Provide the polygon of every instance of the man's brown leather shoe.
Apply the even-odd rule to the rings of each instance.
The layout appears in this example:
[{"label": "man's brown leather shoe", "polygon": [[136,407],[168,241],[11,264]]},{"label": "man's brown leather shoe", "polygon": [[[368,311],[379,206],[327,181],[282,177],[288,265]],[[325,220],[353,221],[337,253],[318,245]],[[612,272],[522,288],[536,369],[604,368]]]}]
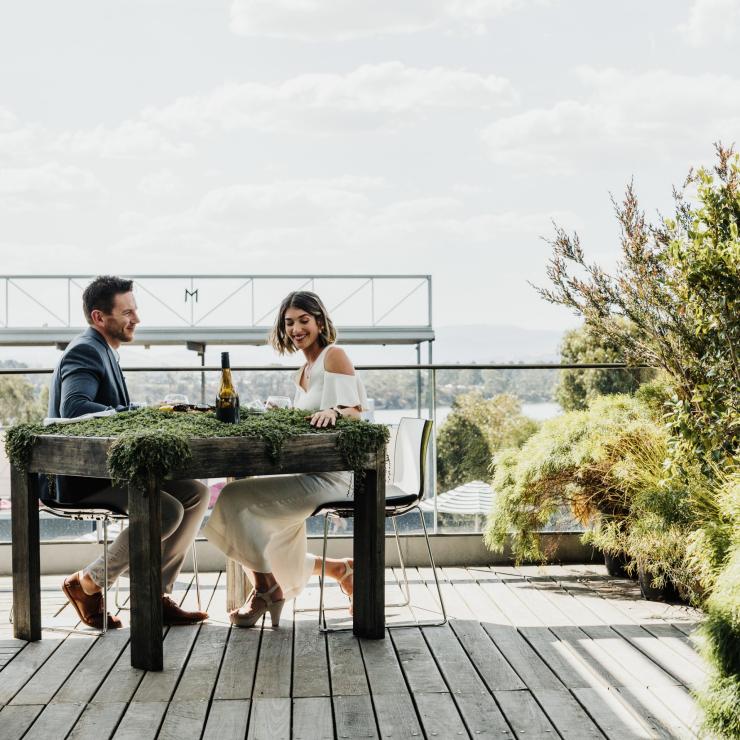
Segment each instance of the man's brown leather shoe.
[{"label": "man's brown leather shoe", "polygon": [[[62,585],[62,590],[84,624],[97,629],[102,629],[103,623],[103,600],[102,591],[91,595],[84,592],[79,579],[79,574],[75,573],[65,579]],[[116,629],[122,627],[122,623],[119,618],[107,613],[107,629]]]},{"label": "man's brown leather shoe", "polygon": [[167,595],[162,595],[163,619],[163,624],[171,626],[189,625],[198,623],[208,619],[208,613],[201,611],[185,611],[180,607]]}]

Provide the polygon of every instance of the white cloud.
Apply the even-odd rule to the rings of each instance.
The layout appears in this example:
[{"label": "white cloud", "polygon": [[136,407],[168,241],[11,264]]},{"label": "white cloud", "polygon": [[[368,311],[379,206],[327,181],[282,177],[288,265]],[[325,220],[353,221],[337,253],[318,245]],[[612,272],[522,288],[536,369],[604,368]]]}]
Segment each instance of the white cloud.
[{"label": "white cloud", "polygon": [[613,69],[601,70],[585,67],[576,72],[587,89],[582,99],[561,101],[548,108],[538,108],[498,120],[483,131],[482,137],[494,162],[518,167],[535,166],[549,172],[575,172],[586,163],[594,165],[628,159],[635,163],[644,155],[691,164],[698,157],[705,158],[711,142],[721,139],[730,144],[740,129],[740,80],[721,75],[684,75],[659,70],[635,74]]},{"label": "white cloud", "polygon": [[50,162],[45,164],[33,167],[0,169],[0,205],[9,210],[28,210],[36,207],[47,206],[64,207],[71,204],[93,200],[98,201],[104,196],[105,190],[102,185],[91,172],[72,166],[62,165],[56,162]]},{"label": "white cloud", "polygon": [[297,258],[304,271],[307,258],[313,264],[319,256],[327,265],[352,263],[353,269],[372,269],[370,263],[375,259],[383,264],[412,262],[437,250],[453,250],[462,259],[468,259],[495,244],[506,245],[513,239],[537,245],[539,236],[550,232],[552,218],[576,228],[582,223],[573,213],[516,210],[478,212],[468,207],[463,200],[445,195],[390,199],[388,192],[379,190],[374,179],[349,177],[320,180],[288,180],[265,184],[242,184],[211,190],[193,207],[178,213],[150,216],[140,213],[122,213],[120,224],[128,232],[116,248],[133,255],[166,253],[166,246],[177,243],[180,257],[199,265],[218,244],[219,253],[253,259],[260,255],[260,270],[292,271],[284,266]]},{"label": "white cloud", "polygon": [[740,3],[736,0],[695,0],[690,10],[688,20],[677,27],[678,31],[691,46],[698,47],[708,46],[718,42],[729,43],[735,39],[740,25]]},{"label": "white cloud", "polygon": [[368,200],[364,195],[315,180],[313,181],[291,181],[262,185],[236,185],[211,191],[202,200],[198,207],[198,214],[206,220],[246,222],[254,221],[258,212],[263,212],[263,219],[287,219],[292,221],[322,217],[324,213],[342,209],[363,209],[368,204]]},{"label": "white cloud", "polygon": [[57,136],[50,144],[50,150],[68,155],[89,155],[113,159],[164,158],[186,156],[191,153],[192,147],[186,143],[174,141],[157,128],[144,120],[128,120],[113,128],[98,126],[94,128],[65,132]]},{"label": "white cloud", "polygon": [[444,32],[485,33],[490,23],[502,15],[531,4],[531,0],[398,0],[384,3],[370,0],[248,0],[234,0],[231,6],[231,28],[234,33],[247,36],[263,36],[304,40],[344,40],[386,34],[408,34],[436,30]]},{"label": "white cloud", "polygon": [[183,187],[182,181],[171,171],[167,169],[163,169],[158,171],[149,173],[143,176],[138,183],[138,190],[144,195],[151,198],[157,198],[166,197],[178,194],[182,191]]},{"label": "white cloud", "polygon": [[147,125],[175,131],[189,130],[198,134],[205,134],[213,130],[247,128],[270,132],[330,132],[391,127],[438,111],[489,110],[513,105],[519,99],[509,80],[493,75],[482,75],[464,70],[444,67],[423,68],[409,67],[397,61],[372,65],[364,65],[346,74],[305,74],[274,84],[248,82],[225,85],[205,95],[184,97],[163,108],[145,110],[142,116]]}]

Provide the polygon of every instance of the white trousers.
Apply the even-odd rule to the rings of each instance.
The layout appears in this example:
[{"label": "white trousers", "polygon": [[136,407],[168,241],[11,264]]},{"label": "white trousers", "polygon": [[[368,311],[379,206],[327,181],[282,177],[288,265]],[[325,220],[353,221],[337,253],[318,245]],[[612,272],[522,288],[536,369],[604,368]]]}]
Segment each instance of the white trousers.
[{"label": "white trousers", "polygon": [[256,476],[232,482],[223,488],[204,531],[207,538],[230,558],[249,570],[261,573],[273,573],[286,598],[293,598],[303,590],[313,571],[315,557],[307,554],[306,520],[320,505],[333,501],[340,501],[352,494],[352,472],[267,476]]}]

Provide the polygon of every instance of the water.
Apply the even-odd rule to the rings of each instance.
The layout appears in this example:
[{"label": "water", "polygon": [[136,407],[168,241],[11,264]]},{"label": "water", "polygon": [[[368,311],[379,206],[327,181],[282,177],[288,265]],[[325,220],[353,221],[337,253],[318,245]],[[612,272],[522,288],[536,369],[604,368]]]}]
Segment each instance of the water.
[{"label": "water", "polygon": [[[539,403],[522,403],[522,410],[525,415],[537,421],[542,421],[556,416],[562,412],[560,404],[549,402]],[[391,424],[396,424],[404,417],[416,417],[416,409],[376,409],[374,413],[374,419],[376,423]],[[436,424],[440,427],[452,409],[448,406],[439,406],[437,410]],[[427,414],[427,409],[422,408],[422,415]]]}]

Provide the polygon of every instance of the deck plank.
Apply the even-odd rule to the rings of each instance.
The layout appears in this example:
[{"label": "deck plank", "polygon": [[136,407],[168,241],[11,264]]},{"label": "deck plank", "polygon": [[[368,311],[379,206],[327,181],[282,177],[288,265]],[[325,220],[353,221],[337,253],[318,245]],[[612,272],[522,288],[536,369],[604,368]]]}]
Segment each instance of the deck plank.
[{"label": "deck plank", "polygon": [[336,734],[338,738],[378,738],[378,733],[371,699],[369,694],[359,695],[333,695],[332,700],[336,724]]},{"label": "deck plank", "polygon": [[419,629],[415,628],[405,628],[390,631],[390,635],[398,655],[403,672],[413,694],[430,694],[449,693],[430,650]]},{"label": "deck plank", "polygon": [[[34,675],[60,646],[64,640],[58,637],[52,637],[46,634],[42,640],[29,643],[20,652],[16,658],[3,669],[0,684],[0,705],[9,704],[13,698]],[[22,716],[18,712],[16,716]]]},{"label": "deck plank", "polygon": [[257,669],[253,693],[254,697],[289,698],[292,682],[293,622],[292,613],[287,613],[281,619],[279,629],[270,628],[270,616],[266,614],[263,628],[259,662]]},{"label": "deck plank", "polygon": [[113,733],[127,707],[126,702],[108,703],[91,703],[87,705],[69,735],[67,740],[104,740],[110,737]]},{"label": "deck plank", "polygon": [[37,718],[24,738],[28,740],[49,740],[49,738],[66,737],[77,721],[86,704],[79,702],[72,703],[61,703],[47,704],[45,708]]},{"label": "deck plank", "polygon": [[235,700],[217,700],[212,702],[202,740],[225,740],[229,738],[243,738],[246,734],[251,701],[243,699]]},{"label": "deck plank", "polygon": [[53,696],[65,682],[70,674],[85,656],[95,642],[95,638],[78,635],[69,635],[42,666],[35,672],[33,676],[13,699],[11,704],[47,704],[52,701]]},{"label": "deck plank", "polygon": [[329,663],[332,680],[332,696],[352,696],[369,695],[369,689],[363,661],[359,643],[350,632],[346,632],[328,633],[327,638],[329,654]]},{"label": "deck plank", "polygon": [[406,683],[391,640],[386,638],[385,640],[361,640],[360,644],[381,737],[403,738],[421,736],[422,732],[419,723],[411,694]]},{"label": "deck plank", "polygon": [[44,708],[42,705],[13,705],[3,707],[0,711],[0,726],[2,729],[2,736],[3,740],[20,740]]},{"label": "deck plank", "polygon": [[117,740],[154,740],[157,734],[168,705],[166,701],[147,702],[143,701],[132,701],[128,706],[113,736]]},{"label": "deck plank", "polygon": [[208,699],[174,699],[168,704],[165,716],[157,736],[158,740],[200,740],[206,721],[209,707]]},{"label": "deck plank", "polygon": [[284,697],[260,697],[252,700],[252,709],[247,738],[251,740],[290,740],[290,733],[292,702],[290,698]]},{"label": "deck plank", "polygon": [[334,740],[334,735],[331,698],[322,696],[316,697],[301,697],[293,700],[292,740]]},{"label": "deck plank", "polygon": [[94,695],[108,673],[116,663],[128,643],[130,634],[128,629],[111,630],[97,640],[80,662],[69,675],[59,690],[52,699],[52,703],[61,703],[88,702]]}]

